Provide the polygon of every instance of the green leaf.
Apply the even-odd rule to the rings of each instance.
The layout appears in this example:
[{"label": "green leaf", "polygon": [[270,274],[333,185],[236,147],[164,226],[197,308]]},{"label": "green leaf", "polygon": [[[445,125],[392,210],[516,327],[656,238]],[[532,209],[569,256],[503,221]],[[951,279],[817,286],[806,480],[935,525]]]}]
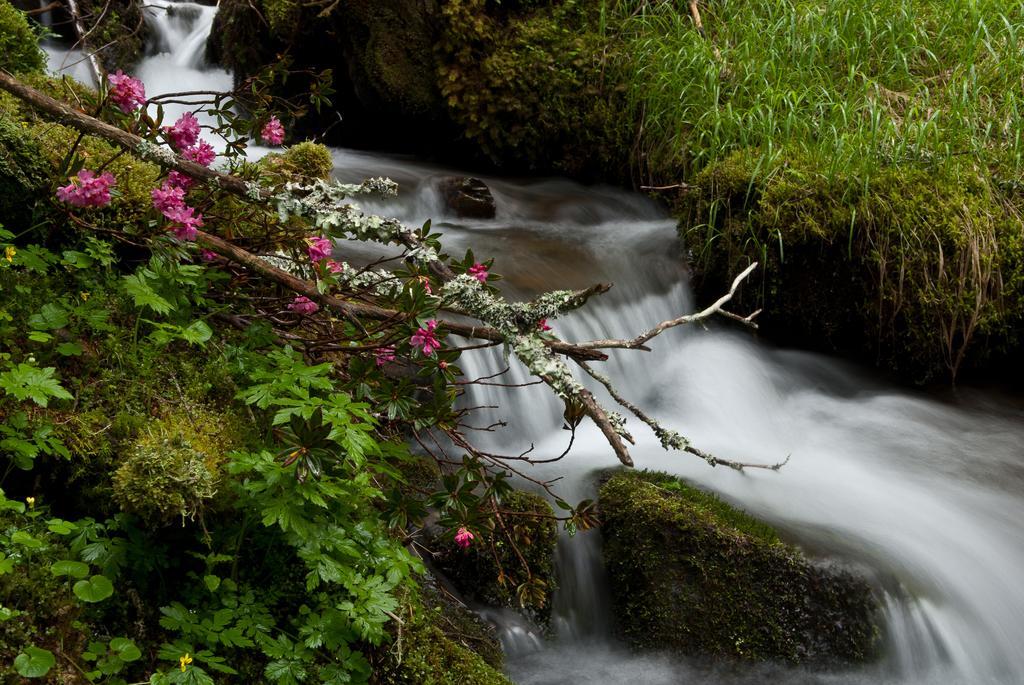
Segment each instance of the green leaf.
[{"label": "green leaf", "polygon": [[14,663],[15,669],[19,675],[28,678],[39,678],[45,676],[55,664],[55,657],[50,651],[33,646],[29,646],[15,658]]},{"label": "green leaf", "polygon": [[62,307],[53,303],[48,303],[42,306],[40,311],[29,318],[28,323],[33,329],[46,331],[59,329],[67,326],[69,322],[67,311]]},{"label": "green leaf", "polygon": [[117,637],[110,640],[109,646],[112,651],[115,652],[120,659],[126,662],[137,661],[141,656],[141,651],[132,640],[122,637]]},{"label": "green leaf", "polygon": [[87,580],[81,580],[75,583],[73,587],[73,591],[76,596],[85,602],[94,603],[102,601],[110,597],[113,593],[113,586],[110,580],[104,576],[100,575],[95,575]]},{"label": "green leaf", "polygon": [[72,399],[72,395],[63,388],[54,376],[56,369],[51,367],[41,369],[31,364],[21,363],[11,369],[0,374],[0,388],[20,401],[30,398],[37,404],[43,407],[47,407],[50,398],[67,399]]},{"label": "green leaf", "polygon": [[142,273],[136,273],[123,277],[125,291],[132,296],[136,307],[148,307],[160,314],[166,314],[173,310],[173,305],[154,291]]},{"label": "green leaf", "polygon": [[11,542],[21,545],[30,549],[38,549],[44,546],[43,542],[23,531],[17,530],[11,536]]},{"label": "green leaf", "polygon": [[63,258],[62,262],[66,265],[82,269],[91,267],[94,263],[93,258],[89,255],[82,252],[67,250],[62,253]]},{"label": "green leaf", "polygon": [[64,342],[57,346],[56,351],[63,356],[79,356],[83,354],[84,350],[83,346],[77,342]]},{"label": "green leaf", "polygon": [[208,325],[202,320],[197,320],[181,331],[181,337],[191,344],[204,344],[212,337],[212,331]]},{"label": "green leaf", "polygon": [[204,582],[207,588],[212,592],[216,591],[220,587],[221,581],[220,577],[213,575],[205,575],[204,578]]},{"label": "green leaf", "polygon": [[69,577],[77,579],[82,579],[89,575],[89,566],[82,562],[71,560],[63,560],[55,562],[51,566],[51,573],[56,576],[60,576]]}]

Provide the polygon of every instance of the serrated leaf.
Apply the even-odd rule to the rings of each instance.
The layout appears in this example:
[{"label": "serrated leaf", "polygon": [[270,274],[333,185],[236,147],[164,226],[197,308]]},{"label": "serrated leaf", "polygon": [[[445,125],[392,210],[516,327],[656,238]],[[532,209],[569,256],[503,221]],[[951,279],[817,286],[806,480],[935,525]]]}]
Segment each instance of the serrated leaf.
[{"label": "serrated leaf", "polygon": [[147,307],[160,314],[166,314],[173,310],[172,304],[159,295],[149,284],[143,274],[137,273],[123,277],[124,290],[133,298],[136,307]]},{"label": "serrated leaf", "polygon": [[64,342],[57,346],[56,351],[63,356],[79,356],[83,354],[84,350],[83,346],[77,342]]}]

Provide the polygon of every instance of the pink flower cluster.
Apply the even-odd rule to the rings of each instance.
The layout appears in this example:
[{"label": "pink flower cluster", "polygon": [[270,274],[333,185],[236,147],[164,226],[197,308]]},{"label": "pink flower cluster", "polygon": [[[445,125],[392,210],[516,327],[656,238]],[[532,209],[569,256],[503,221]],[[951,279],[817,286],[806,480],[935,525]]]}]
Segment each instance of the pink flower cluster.
[{"label": "pink flower cluster", "polygon": [[330,257],[333,244],[331,240],[324,236],[320,236],[307,239],[308,251],[309,259],[315,264]]},{"label": "pink flower cluster", "polygon": [[475,535],[465,527],[460,527],[457,532],[454,538],[457,545],[463,549],[468,549],[473,539],[475,539]]},{"label": "pink flower cluster", "polygon": [[482,283],[486,283],[488,275],[488,269],[483,263],[476,263],[468,269],[467,273]]},{"label": "pink flower cluster", "polygon": [[83,169],[78,172],[77,177],[72,177],[69,184],[58,189],[56,195],[62,201],[78,207],[103,207],[109,204],[111,200],[110,188],[116,184],[116,179],[109,171],[98,175],[89,170]]},{"label": "pink flower cluster", "polygon": [[396,357],[395,352],[395,348],[392,346],[385,346],[377,349],[375,356],[376,365],[379,367],[383,366],[385,363],[395,361]]},{"label": "pink flower cluster", "polygon": [[113,74],[108,75],[109,89],[108,94],[111,100],[125,113],[129,113],[146,103],[146,98],[144,84],[139,80],[126,75],[119,69]]},{"label": "pink flower cluster", "polygon": [[542,333],[547,332],[552,330],[552,327],[547,323],[547,319],[546,318],[539,320],[537,326],[537,330]]},{"label": "pink flower cluster", "polygon": [[314,313],[319,310],[319,305],[305,296],[297,296],[292,303],[288,304],[288,309],[300,315],[309,315]]},{"label": "pink flower cluster", "polygon": [[173,180],[169,178],[160,188],[150,191],[154,207],[172,222],[171,230],[178,239],[188,241],[196,240],[198,229],[204,225],[202,214],[197,213],[194,208],[186,205],[184,201],[184,189],[174,184]]},{"label": "pink flower cluster", "polygon": [[164,131],[174,148],[180,151],[186,150],[196,144],[200,131],[200,125],[198,119],[190,112],[186,112],[179,117],[172,126],[164,127]]},{"label": "pink flower cluster", "polygon": [[188,176],[177,171],[172,170],[169,173],[166,183],[171,186],[186,191],[191,188],[194,183],[193,179]]},{"label": "pink flower cluster", "polygon": [[419,327],[417,331],[410,339],[410,343],[413,348],[419,348],[424,356],[432,356],[436,350],[441,349],[441,344],[434,332],[437,326],[437,322],[434,318],[426,322],[426,328]]},{"label": "pink flower cluster", "polygon": [[182,157],[201,165],[207,167],[213,162],[216,157],[216,153],[211,145],[205,141],[200,140],[198,143],[182,151]]},{"label": "pink flower cluster", "polygon": [[276,116],[271,116],[261,130],[261,137],[265,143],[272,145],[282,145],[285,133],[283,126]]}]

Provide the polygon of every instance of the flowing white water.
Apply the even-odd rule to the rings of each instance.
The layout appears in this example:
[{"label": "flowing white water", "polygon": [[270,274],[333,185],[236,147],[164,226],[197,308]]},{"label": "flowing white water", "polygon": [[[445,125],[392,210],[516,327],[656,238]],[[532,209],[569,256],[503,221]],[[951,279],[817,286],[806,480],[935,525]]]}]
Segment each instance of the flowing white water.
[{"label": "flowing white water", "polygon": [[[616,353],[602,368],[626,395],[706,450],[746,461],[775,462],[790,455],[790,463],[779,472],[736,472],[710,468],[690,455],[665,453],[640,424],[631,426],[639,444],[631,451],[638,466],[676,472],[774,523],[810,551],[859,565],[874,578],[885,601],[887,648],[882,664],[845,673],[817,674],[779,667],[729,667],[663,656],[633,656],[613,639],[596,532],[561,541],[558,554],[560,586],[555,602],[556,640],[544,643],[525,621],[500,610],[487,613],[500,627],[512,677],[520,684],[591,683],[841,684],[946,685],[1024,684],[1024,586],[1019,579],[1024,563],[1024,407],[1017,401],[978,392],[943,401],[887,386],[863,370],[812,354],[766,349],[745,335],[712,326],[710,330],[675,330],[655,340],[653,352]],[[634,194],[608,188],[587,188],[562,180],[488,180],[498,202],[497,218],[487,221],[459,221],[444,208],[435,183],[452,172],[409,160],[336,150],[337,175],[347,180],[385,174],[401,182],[400,200],[366,207],[417,224],[432,218],[452,254],[470,245],[479,257],[494,256],[508,293],[524,298],[547,289],[585,286],[599,280],[616,282],[614,290],[581,311],[554,322],[555,332],[570,341],[632,333],[691,308],[690,296],[671,221],[655,205]],[[179,2],[185,13],[148,10],[160,47],[138,67],[150,93],[229,88],[230,75],[202,67],[202,48],[215,10]],[[562,405],[542,388],[511,389],[475,388],[474,404],[499,404],[493,415],[509,424],[491,445],[517,452],[533,443],[539,456],[560,454],[568,436],[560,430]],[[600,434],[585,422],[570,456],[534,475],[565,475],[559,490],[569,500],[593,495],[593,473],[616,464]],[[489,375],[506,363],[493,351],[466,352],[461,364],[468,377]],[[366,248],[350,243],[339,247],[346,257],[366,257]],[[510,381],[526,380],[525,370],[513,361]]]}]

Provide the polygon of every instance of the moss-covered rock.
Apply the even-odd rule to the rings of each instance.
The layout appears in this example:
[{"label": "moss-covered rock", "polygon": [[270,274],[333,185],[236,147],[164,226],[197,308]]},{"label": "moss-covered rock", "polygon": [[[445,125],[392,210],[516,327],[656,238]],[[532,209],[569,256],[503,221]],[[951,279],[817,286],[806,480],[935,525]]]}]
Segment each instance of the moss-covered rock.
[{"label": "moss-covered rock", "polygon": [[[142,58],[148,35],[148,28],[141,9],[142,4],[133,0],[79,0],[80,12],[89,33],[89,43],[95,50],[104,68],[111,72],[119,69],[130,71]],[[164,11],[172,12],[176,11],[173,5]]]},{"label": "moss-covered rock", "polygon": [[989,359],[1000,359],[1019,344],[1024,310],[1024,236],[1018,219],[1024,204],[998,186],[987,171],[969,167],[929,169],[912,166],[883,168],[864,180],[841,172],[827,175],[810,159],[783,156],[767,163],[757,151],[747,150],[730,156],[702,172],[679,202],[684,241],[695,255],[699,287],[710,294],[718,292],[752,260],[763,266],[742,290],[735,306],[741,310],[764,308],[760,321],[764,334],[783,343],[856,354],[917,380],[954,376],[963,369],[983,367]]},{"label": "moss-covered rock", "polygon": [[527,610],[536,621],[544,626],[550,618],[551,597],[556,585],[554,570],[554,556],[558,533],[550,505],[540,496],[520,491],[514,491],[505,496],[501,504],[506,513],[502,518],[503,526],[498,526],[492,531],[475,531],[477,537],[468,548],[462,549],[450,539],[436,541],[436,563],[457,588],[469,599],[491,606],[515,607]]},{"label": "moss-covered rock", "polygon": [[329,149],[324,145],[308,141],[304,141],[288,148],[282,153],[269,153],[259,160],[259,166],[272,184],[281,184],[289,182],[309,183],[318,179],[329,180],[333,170],[333,159]]},{"label": "moss-covered rock", "polygon": [[12,6],[7,0],[0,0],[0,68],[15,74],[27,72],[41,72],[46,66],[45,56],[38,45],[38,35],[29,24],[25,14]]},{"label": "moss-covered rock", "polygon": [[43,161],[40,146],[21,124],[0,114],[0,215],[2,223],[14,228],[31,217],[31,207],[41,196],[48,183],[49,166]]},{"label": "moss-covered rock", "polygon": [[398,638],[388,649],[375,671],[376,681],[384,685],[511,685],[501,672],[503,655],[493,629],[474,614],[432,586],[425,584],[414,602]]},{"label": "moss-covered rock", "polygon": [[664,474],[630,472],[612,476],[600,489],[599,504],[615,616],[622,634],[634,647],[751,660],[768,660],[798,663],[861,662],[874,656],[878,643],[877,604],[867,583],[848,572],[812,564],[795,549],[781,542],[769,527],[713,497]]}]

